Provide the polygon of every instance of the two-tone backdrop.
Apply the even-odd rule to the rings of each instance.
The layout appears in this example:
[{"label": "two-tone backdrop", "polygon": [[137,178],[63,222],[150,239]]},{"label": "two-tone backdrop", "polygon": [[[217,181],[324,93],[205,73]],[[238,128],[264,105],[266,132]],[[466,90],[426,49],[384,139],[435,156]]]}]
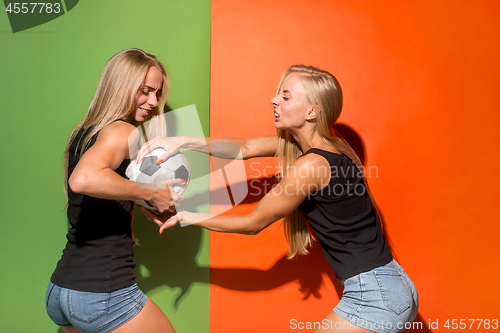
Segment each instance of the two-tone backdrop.
[{"label": "two-tone backdrop", "polygon": [[[466,1],[434,0],[405,1],[293,0],[262,1],[196,0],[179,2],[168,0],[110,0],[106,1],[66,1],[65,14],[36,27],[13,33],[7,12],[0,13],[1,174],[0,217],[1,274],[0,331],[5,332],[58,332],[58,328],[46,316],[44,305],[45,287],[64,246],[66,227],[62,174],[62,155],[68,135],[84,115],[95,90],[100,71],[110,56],[125,48],[138,47],[158,56],[166,64],[172,82],[167,105],[170,110],[195,104],[205,135],[249,137],[274,134],[273,112],[268,100],[274,95],[281,73],[291,64],[313,65],[334,73],[344,89],[344,109],[337,128],[363,157],[370,185],[384,218],[385,230],[395,256],[416,283],[421,301],[415,331],[432,332],[453,330],[452,323],[467,322],[467,328],[479,331],[499,326],[498,258],[500,161],[496,146],[500,139],[500,61],[500,3],[495,0]],[[316,245],[309,256],[287,261],[287,248],[280,221],[255,236],[208,233],[194,226],[168,230],[160,236],[156,227],[136,212],[135,231],[142,245],[136,248],[138,284],[168,315],[178,332],[278,332],[301,331],[296,323],[317,322],[336,305],[342,288]],[[249,195],[231,213],[248,213],[272,183],[275,160],[268,158],[245,162]],[[222,190],[213,184],[198,182],[192,190],[216,203]],[[195,119],[180,116],[175,119],[181,127]]]}]

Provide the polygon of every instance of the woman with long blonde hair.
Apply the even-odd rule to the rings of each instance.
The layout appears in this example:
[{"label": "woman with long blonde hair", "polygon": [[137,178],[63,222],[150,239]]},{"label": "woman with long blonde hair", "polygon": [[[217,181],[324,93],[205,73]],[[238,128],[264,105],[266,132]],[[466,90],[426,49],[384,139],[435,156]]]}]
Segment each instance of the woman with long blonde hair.
[{"label": "woman with long blonde hair", "polygon": [[[129,142],[131,135],[141,123],[163,114],[168,88],[167,74],[164,67],[156,57],[138,49],[128,49],[118,53],[109,60],[103,70],[93,99],[85,117],[71,133],[65,152],[65,190],[67,194],[67,213],[70,226],[67,235],[67,244],[52,276],[46,292],[46,306],[49,317],[66,332],[175,332],[169,320],[161,310],[137,288],[134,271],[132,225],[133,200],[147,200],[161,212],[175,212],[174,201],[178,199],[165,184],[159,188],[142,187],[126,178],[125,170],[134,154],[134,144]],[[161,121],[157,121],[152,132],[165,135],[165,124]]]},{"label": "woman with long blonde hair", "polygon": [[418,306],[418,296],[413,282],[393,258],[383,235],[380,218],[376,204],[369,191],[360,160],[355,153],[333,128],[342,110],[342,94],[340,86],[335,77],[327,72],[310,66],[294,65],[283,74],[276,96],[271,99],[277,135],[250,139],[226,138],[199,138],[187,137],[169,138],[159,137],[152,140],[138,153],[138,161],[151,149],[163,146],[167,151],[161,161],[183,148],[207,152],[214,156],[228,158],[234,156],[234,152],[228,153],[219,142],[228,142],[239,146],[243,159],[261,156],[277,156],[281,167],[280,182],[263,197],[253,212],[245,216],[222,215],[217,216],[179,211],[175,216],[157,215],[144,211],[145,215],[160,226],[160,232],[179,223],[197,225],[213,231],[256,234],[277,220],[284,218],[284,231],[289,244],[289,257],[306,254],[314,239],[308,226],[313,229],[327,259],[344,288],[343,295],[338,305],[326,315],[314,332],[338,332],[351,330],[383,332],[399,332],[416,317]]}]

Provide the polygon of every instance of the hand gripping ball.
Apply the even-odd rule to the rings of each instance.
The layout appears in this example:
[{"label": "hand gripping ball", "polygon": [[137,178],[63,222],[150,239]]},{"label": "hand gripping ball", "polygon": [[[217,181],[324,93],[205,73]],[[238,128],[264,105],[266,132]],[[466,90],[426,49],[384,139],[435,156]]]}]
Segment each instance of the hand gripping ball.
[{"label": "hand gripping ball", "polygon": [[[133,159],[127,168],[125,174],[130,180],[139,183],[143,183],[150,184],[158,182],[163,182],[168,179],[182,179],[187,182],[184,184],[176,184],[172,187],[177,194],[182,194],[186,189],[189,183],[191,172],[189,164],[185,156],[180,152],[170,157],[164,162],[160,164],[156,164],[158,158],[166,152],[163,148],[156,148],[142,159],[142,160],[138,165]],[[139,205],[147,208],[151,210],[157,210],[150,203],[144,200],[136,200],[135,202]]]}]

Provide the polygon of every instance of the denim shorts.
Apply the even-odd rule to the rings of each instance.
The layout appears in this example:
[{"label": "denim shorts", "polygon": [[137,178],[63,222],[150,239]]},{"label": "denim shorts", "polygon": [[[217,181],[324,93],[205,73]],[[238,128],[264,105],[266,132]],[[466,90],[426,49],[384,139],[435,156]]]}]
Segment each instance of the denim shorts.
[{"label": "denim shorts", "polygon": [[344,289],[341,300],[333,310],[338,315],[351,323],[353,327],[357,326],[380,333],[393,333],[400,332],[409,327],[416,316],[418,311],[418,295],[414,283],[394,259],[389,264],[382,266],[347,279],[342,282]]},{"label": "denim shorts", "polygon": [[100,333],[109,332],[121,326],[130,320],[142,310],[148,299],[146,295],[135,284],[129,287],[108,293],[104,293],[84,292],[60,287],[50,282],[47,288],[46,295],[46,305],[47,313],[54,323],[60,326],[73,326],[83,333]]}]

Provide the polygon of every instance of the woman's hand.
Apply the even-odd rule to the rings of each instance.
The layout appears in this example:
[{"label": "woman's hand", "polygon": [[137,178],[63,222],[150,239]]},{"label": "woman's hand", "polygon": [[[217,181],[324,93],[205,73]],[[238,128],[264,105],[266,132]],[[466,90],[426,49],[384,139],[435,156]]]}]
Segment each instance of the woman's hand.
[{"label": "woman's hand", "polygon": [[144,157],[152,151],[157,148],[162,148],[167,152],[160,156],[157,161],[157,165],[163,162],[168,158],[178,153],[180,149],[183,145],[183,137],[157,137],[149,141],[144,144],[139,151],[136,158],[136,163],[140,163]]},{"label": "woman's hand", "polygon": [[[177,210],[177,214],[166,212],[157,214],[153,212],[142,207],[139,207],[146,217],[151,221],[157,224],[160,228],[160,234],[166,229],[174,226],[178,224],[184,226],[196,224],[202,227],[204,227],[205,222],[217,217],[216,215],[201,213],[195,213],[182,210]],[[228,217],[224,216],[223,219],[228,219]]]},{"label": "woman's hand", "polygon": [[181,179],[167,179],[164,186],[164,184],[147,184],[141,183],[141,186],[147,188],[152,188],[152,198],[148,200],[150,204],[158,209],[160,213],[167,211],[171,212],[175,212],[175,206],[179,205],[182,200],[184,200],[184,196],[176,193],[173,187],[175,185],[185,184],[185,180]]},{"label": "woman's hand", "polygon": [[143,207],[138,206],[143,213],[147,219],[157,224],[160,228],[160,235],[166,229],[174,226],[179,223],[182,218],[183,211],[175,212],[171,212],[167,211],[163,213],[159,214],[155,214],[155,213]]}]

